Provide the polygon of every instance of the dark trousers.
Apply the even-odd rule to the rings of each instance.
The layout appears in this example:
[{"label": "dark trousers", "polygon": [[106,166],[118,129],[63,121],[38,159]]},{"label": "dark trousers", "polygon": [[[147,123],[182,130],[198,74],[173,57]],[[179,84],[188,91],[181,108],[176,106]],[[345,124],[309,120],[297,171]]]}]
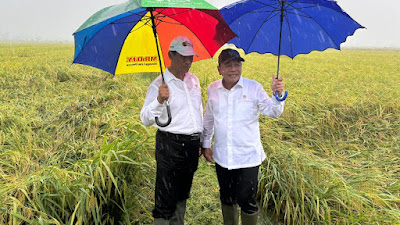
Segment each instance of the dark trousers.
[{"label": "dark trousers", "polygon": [[252,214],[258,212],[258,207],[256,203],[256,198],[258,183],[258,176],[259,166],[248,168],[244,168],[229,170],[220,166],[221,165],[216,164],[216,170],[219,184],[220,188],[220,197],[221,203],[227,205],[231,205],[238,204],[241,208],[241,210],[247,214]]},{"label": "dark trousers", "polygon": [[153,218],[159,218],[170,219],[174,213],[178,202],[189,198],[192,184],[193,176],[198,166],[200,141],[199,137],[194,137],[187,135],[178,135],[160,131],[158,129],[156,136],[156,153],[157,169],[155,189],[155,207],[153,211]]}]

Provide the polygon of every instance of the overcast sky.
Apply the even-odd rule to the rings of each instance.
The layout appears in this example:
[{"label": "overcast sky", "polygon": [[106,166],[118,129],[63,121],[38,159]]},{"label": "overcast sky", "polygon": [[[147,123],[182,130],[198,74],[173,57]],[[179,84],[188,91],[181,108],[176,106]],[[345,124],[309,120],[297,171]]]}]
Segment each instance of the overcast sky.
[{"label": "overcast sky", "polygon": [[[0,9],[0,41],[24,41],[57,42],[73,42],[73,32],[89,17],[94,13],[103,8],[111,5],[124,2],[124,0],[36,0],[3,0]],[[360,29],[356,31],[354,36],[348,38],[342,47],[393,47],[400,48],[400,0],[336,0],[342,9],[363,26],[367,27],[367,29]]]}]

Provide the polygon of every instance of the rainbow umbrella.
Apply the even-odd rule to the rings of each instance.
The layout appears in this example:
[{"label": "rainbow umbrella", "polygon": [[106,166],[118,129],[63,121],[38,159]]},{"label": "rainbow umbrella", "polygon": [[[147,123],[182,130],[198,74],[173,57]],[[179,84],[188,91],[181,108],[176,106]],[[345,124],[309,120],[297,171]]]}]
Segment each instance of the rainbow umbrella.
[{"label": "rainbow umbrella", "polygon": [[[222,6],[221,1],[189,0],[131,0],[127,2],[105,8],[92,15],[74,34],[75,42],[75,53],[73,63],[88,65],[101,69],[115,75],[145,72],[160,72],[160,65],[162,68],[161,73],[169,63],[168,54],[169,45],[173,38],[179,35],[187,36],[192,40],[199,57],[195,57],[194,61],[211,58],[218,49],[229,40],[235,36],[216,9]],[[224,0],[225,4],[236,2],[231,0]]]},{"label": "rainbow umbrella", "polygon": [[[160,72],[164,81],[163,71],[170,62],[168,56],[169,44],[177,35],[184,35],[192,40],[198,57],[194,57],[194,61],[211,58],[220,47],[235,36],[220,14],[218,10],[224,4],[235,3],[231,0],[131,0],[124,3],[104,8],[93,15],[74,33],[75,43],[75,53],[73,63],[88,65],[101,69],[115,75],[132,73],[155,72]],[[156,117],[158,126],[166,126],[170,123],[171,119],[168,101],[166,101],[167,110],[169,119],[166,124],[161,124]]]}]

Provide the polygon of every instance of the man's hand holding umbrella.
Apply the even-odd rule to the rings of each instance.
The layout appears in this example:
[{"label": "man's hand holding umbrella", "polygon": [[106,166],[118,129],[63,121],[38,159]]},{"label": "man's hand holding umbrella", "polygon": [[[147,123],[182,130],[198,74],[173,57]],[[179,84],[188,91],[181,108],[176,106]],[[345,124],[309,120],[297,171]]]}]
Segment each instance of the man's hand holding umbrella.
[{"label": "man's hand holding umbrella", "polygon": [[169,89],[167,84],[165,83],[163,84],[159,87],[159,93],[157,99],[160,104],[163,104],[165,100],[167,100],[169,97]]},{"label": "man's hand holding umbrella", "polygon": [[271,88],[273,92],[273,96],[274,94],[274,93],[278,92],[279,97],[283,97],[282,96],[284,90],[284,86],[283,79],[282,77],[279,77],[277,80],[275,76],[276,75],[272,75],[272,81]]}]

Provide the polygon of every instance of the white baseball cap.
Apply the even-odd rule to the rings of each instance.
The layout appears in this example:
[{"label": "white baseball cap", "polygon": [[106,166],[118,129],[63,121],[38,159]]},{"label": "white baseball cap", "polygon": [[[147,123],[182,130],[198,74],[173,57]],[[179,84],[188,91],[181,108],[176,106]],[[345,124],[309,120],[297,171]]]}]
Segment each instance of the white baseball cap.
[{"label": "white baseball cap", "polygon": [[192,41],[187,37],[183,36],[179,36],[174,39],[171,42],[170,46],[169,51],[175,51],[184,56],[191,56],[196,55],[198,58],[198,56],[194,50]]}]

